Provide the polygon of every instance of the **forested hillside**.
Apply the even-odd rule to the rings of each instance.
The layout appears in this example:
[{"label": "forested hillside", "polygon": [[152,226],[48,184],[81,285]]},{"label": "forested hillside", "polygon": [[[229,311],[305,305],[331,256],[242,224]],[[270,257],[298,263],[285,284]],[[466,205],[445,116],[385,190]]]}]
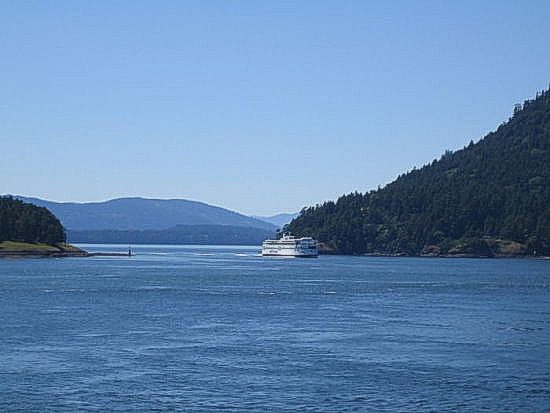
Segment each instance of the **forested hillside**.
[{"label": "forested hillside", "polygon": [[43,207],[39,207],[10,197],[0,197],[0,242],[5,241],[16,241],[32,243],[40,243],[53,244],[64,242],[66,238],[64,229],[59,220],[47,209]]},{"label": "forested hillside", "polygon": [[447,153],[430,164],[400,176],[392,183],[381,189],[363,194],[354,193],[340,197],[337,201],[303,209],[298,216],[285,229],[295,234],[312,236],[324,243],[327,248],[336,252],[357,254],[370,253],[418,255],[422,254],[471,255],[491,256],[498,255],[550,255],[550,89],[517,106],[511,119],[476,143],[472,142],[462,150]]},{"label": "forested hillside", "polygon": [[69,241],[76,243],[151,244],[192,244],[215,245],[260,245],[263,240],[272,236],[274,232],[259,228],[223,225],[180,225],[172,228],[160,230],[67,230]]}]

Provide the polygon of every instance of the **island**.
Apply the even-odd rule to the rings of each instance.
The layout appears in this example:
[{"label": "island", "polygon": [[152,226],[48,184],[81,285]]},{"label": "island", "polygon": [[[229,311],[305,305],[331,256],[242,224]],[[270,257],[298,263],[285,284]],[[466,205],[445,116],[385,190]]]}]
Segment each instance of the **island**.
[{"label": "island", "polygon": [[283,230],[298,236],[309,236],[318,240],[320,253],[398,256],[481,257],[534,257],[541,258],[550,256],[550,89],[537,94],[535,98],[516,105],[512,117],[478,142],[471,141],[459,151],[447,151],[439,158],[420,168],[414,168],[387,185],[366,193],[354,192],[316,206],[307,207]]},{"label": "island", "polygon": [[2,196],[0,200],[0,258],[37,257],[85,257],[93,255],[66,242],[66,233],[60,221],[48,209],[24,202],[9,196]]}]

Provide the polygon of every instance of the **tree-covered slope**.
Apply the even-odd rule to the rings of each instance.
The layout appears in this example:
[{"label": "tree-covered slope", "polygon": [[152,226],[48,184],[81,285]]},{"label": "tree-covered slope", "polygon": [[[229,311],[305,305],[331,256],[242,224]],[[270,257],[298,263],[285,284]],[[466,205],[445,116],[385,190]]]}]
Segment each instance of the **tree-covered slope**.
[{"label": "tree-covered slope", "polygon": [[64,242],[66,238],[64,229],[59,220],[47,209],[43,207],[39,207],[10,197],[0,197],[0,242],[5,241],[15,241],[31,243],[39,243],[54,244]]},{"label": "tree-covered slope", "polygon": [[152,244],[193,244],[216,245],[260,245],[262,241],[274,235],[274,231],[251,227],[220,225],[179,225],[173,228],[158,230],[68,230],[68,239],[75,243]]},{"label": "tree-covered slope", "polygon": [[384,188],[364,194],[354,193],[340,197],[337,201],[303,209],[298,216],[285,229],[297,234],[316,237],[330,249],[343,253],[371,253],[419,255],[423,253],[444,254],[469,254],[474,255],[519,254],[550,255],[550,89],[517,107],[512,118],[481,140],[453,153],[448,152],[430,164],[400,176]]}]

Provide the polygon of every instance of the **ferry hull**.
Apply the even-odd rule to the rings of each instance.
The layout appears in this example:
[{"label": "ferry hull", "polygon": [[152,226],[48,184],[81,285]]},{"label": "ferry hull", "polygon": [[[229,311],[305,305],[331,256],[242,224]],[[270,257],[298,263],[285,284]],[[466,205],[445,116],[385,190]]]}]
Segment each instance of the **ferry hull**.
[{"label": "ferry hull", "polygon": [[309,258],[314,258],[318,257],[318,253],[293,252],[286,252],[272,251],[274,252],[268,251],[262,251],[261,255],[263,256],[276,257],[288,257]]}]

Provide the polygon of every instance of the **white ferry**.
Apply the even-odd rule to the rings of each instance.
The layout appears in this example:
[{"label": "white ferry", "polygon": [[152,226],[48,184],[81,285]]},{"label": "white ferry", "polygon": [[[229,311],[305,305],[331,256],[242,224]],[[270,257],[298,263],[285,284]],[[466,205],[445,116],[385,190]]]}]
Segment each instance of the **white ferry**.
[{"label": "white ferry", "polygon": [[295,257],[318,257],[318,246],[317,241],[310,237],[303,237],[299,238],[292,236],[289,234],[284,234],[282,238],[278,239],[271,239],[265,240],[262,244],[262,250],[261,252],[262,256],[272,256]]}]

